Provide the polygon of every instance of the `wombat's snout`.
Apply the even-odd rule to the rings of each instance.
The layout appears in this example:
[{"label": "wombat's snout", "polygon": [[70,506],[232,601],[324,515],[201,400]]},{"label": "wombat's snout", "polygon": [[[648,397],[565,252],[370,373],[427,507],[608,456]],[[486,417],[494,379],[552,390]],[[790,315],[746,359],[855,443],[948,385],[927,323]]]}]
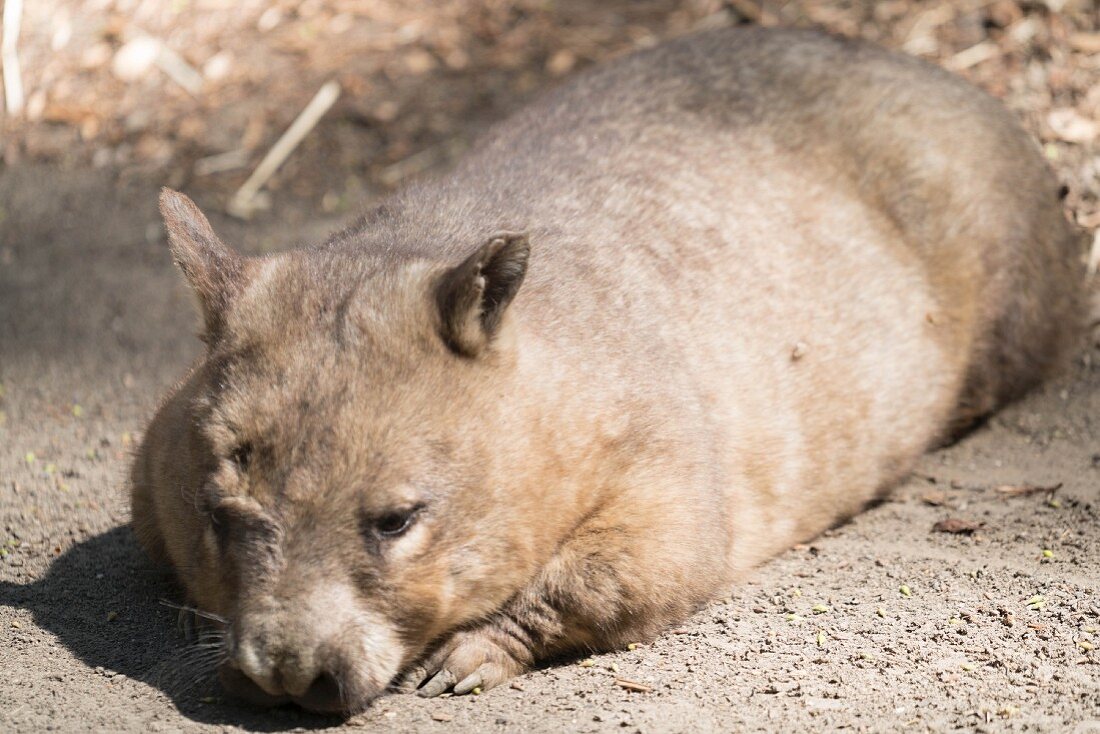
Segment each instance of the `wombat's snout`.
[{"label": "wombat's snout", "polygon": [[255,705],[270,706],[293,703],[319,713],[346,714],[361,710],[382,692],[390,676],[372,674],[378,665],[362,642],[373,635],[367,630],[348,633],[360,626],[353,623],[338,633],[331,623],[317,620],[288,622],[284,615],[266,615],[235,624],[228,641],[227,660],[219,670],[219,680],[229,693]]},{"label": "wombat's snout", "polygon": [[[234,645],[229,658],[219,671],[219,680],[229,693],[255,705],[272,706],[293,702],[307,709],[323,713],[345,713],[349,711],[353,698],[356,706],[361,707],[377,696],[380,690],[366,690],[342,680],[337,671],[345,666],[339,662],[339,653],[327,653],[322,644],[303,646],[303,641],[297,641],[297,648],[290,648],[285,643],[272,645],[257,636],[246,636]],[[354,696],[344,696],[345,688],[355,687]]]}]

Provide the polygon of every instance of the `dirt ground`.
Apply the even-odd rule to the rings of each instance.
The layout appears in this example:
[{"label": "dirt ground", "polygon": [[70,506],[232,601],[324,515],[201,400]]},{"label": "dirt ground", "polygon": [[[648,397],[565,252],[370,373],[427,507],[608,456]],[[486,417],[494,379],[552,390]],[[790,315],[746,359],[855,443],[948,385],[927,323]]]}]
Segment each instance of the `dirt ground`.
[{"label": "dirt ground", "polygon": [[[485,122],[577,67],[698,25],[744,20],[757,3],[476,3],[439,3],[448,10],[424,24],[425,3],[362,2],[241,3],[239,13],[202,24],[160,23],[148,9],[188,4],[98,1],[55,3],[71,21],[84,9],[103,23],[74,22],[70,40],[50,57],[57,19],[27,14],[28,97],[45,89],[38,120],[6,120],[0,191],[0,731],[277,731],[341,725],[294,709],[255,711],[224,699],[177,629],[172,580],[143,557],[129,534],[125,479],[128,454],[160,396],[199,352],[192,301],[170,263],[154,204],[158,186],[170,181],[194,195],[227,241],[251,253],[316,242],[368,201],[422,169],[443,166]],[[542,669],[481,696],[430,700],[390,695],[344,726],[386,731],[940,731],[1100,731],[1100,341],[1096,333],[1063,377],[1003,412],[960,444],[929,455],[890,499],[808,545],[786,552],[686,624],[649,646]],[[1100,5],[1088,2],[765,3],[755,21],[814,23],[880,40],[955,67],[1006,100],[1032,130],[1069,188],[1068,212],[1088,228],[1100,225],[1100,150],[1094,126],[1100,122]],[[274,181],[274,209],[246,224],[221,214],[225,199],[341,58],[345,96]],[[205,98],[181,94],[159,76],[141,81],[142,98],[112,75],[110,56],[126,43],[120,17],[143,19],[145,30],[195,42],[184,56],[199,69],[224,45],[234,61]],[[277,62],[233,32],[235,21],[254,29],[271,6],[283,9],[267,31],[293,46],[304,24],[339,27],[359,40],[317,55],[311,42]],[[241,149],[248,166],[199,175],[198,160]],[[369,35],[383,13],[400,30],[420,12],[420,34]],[[255,100],[265,64],[280,78],[261,104]],[[971,533],[936,532],[932,527],[948,518],[971,524]],[[647,684],[651,692],[629,692],[615,685],[616,676]],[[126,126],[144,98],[149,115]]]}]

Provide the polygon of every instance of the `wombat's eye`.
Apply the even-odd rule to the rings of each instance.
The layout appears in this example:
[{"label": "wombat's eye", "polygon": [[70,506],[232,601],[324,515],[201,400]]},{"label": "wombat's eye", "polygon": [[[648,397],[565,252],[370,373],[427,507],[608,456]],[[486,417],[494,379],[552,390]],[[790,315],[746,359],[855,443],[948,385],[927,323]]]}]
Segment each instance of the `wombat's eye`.
[{"label": "wombat's eye", "polygon": [[389,512],[377,518],[374,522],[374,528],[378,535],[388,538],[398,537],[406,532],[413,524],[420,507],[415,507],[403,510]]},{"label": "wombat's eye", "polygon": [[251,442],[245,442],[236,447],[230,454],[230,458],[236,466],[242,472],[247,470],[253,453],[253,448]]}]

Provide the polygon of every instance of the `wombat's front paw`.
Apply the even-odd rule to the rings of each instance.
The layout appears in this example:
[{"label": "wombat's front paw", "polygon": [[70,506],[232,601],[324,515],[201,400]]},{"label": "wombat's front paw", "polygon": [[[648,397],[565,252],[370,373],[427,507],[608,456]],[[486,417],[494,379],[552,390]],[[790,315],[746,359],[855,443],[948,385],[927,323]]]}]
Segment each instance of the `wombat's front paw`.
[{"label": "wombat's front paw", "polygon": [[520,644],[513,640],[506,641],[494,634],[492,629],[487,627],[457,633],[408,676],[403,687],[406,691],[416,690],[419,696],[430,697],[437,696],[452,688],[454,693],[460,695],[470,693],[476,689],[487,690],[525,671],[528,665],[516,658],[529,658],[527,650],[509,650],[508,647]]}]

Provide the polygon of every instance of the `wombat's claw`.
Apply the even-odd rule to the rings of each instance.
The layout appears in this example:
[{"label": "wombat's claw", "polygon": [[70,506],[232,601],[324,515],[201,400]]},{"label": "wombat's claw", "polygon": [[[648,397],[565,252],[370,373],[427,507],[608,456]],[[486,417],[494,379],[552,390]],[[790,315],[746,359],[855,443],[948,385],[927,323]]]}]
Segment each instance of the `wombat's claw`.
[{"label": "wombat's claw", "polygon": [[475,631],[460,633],[426,662],[424,666],[413,673],[407,681],[419,673],[421,681],[428,676],[433,676],[416,691],[421,697],[435,697],[449,690],[458,695],[487,690],[523,672],[525,667],[506,650],[491,640],[486,634]]},{"label": "wombat's claw", "polygon": [[492,664],[484,664],[477,671],[467,676],[462,680],[455,684],[453,690],[456,695],[463,695],[479,688],[483,690],[489,687],[485,683],[481,670]]},{"label": "wombat's claw", "polygon": [[454,675],[448,669],[443,669],[437,673],[417,691],[418,695],[425,697],[435,697],[445,692],[453,686],[456,680]]}]

